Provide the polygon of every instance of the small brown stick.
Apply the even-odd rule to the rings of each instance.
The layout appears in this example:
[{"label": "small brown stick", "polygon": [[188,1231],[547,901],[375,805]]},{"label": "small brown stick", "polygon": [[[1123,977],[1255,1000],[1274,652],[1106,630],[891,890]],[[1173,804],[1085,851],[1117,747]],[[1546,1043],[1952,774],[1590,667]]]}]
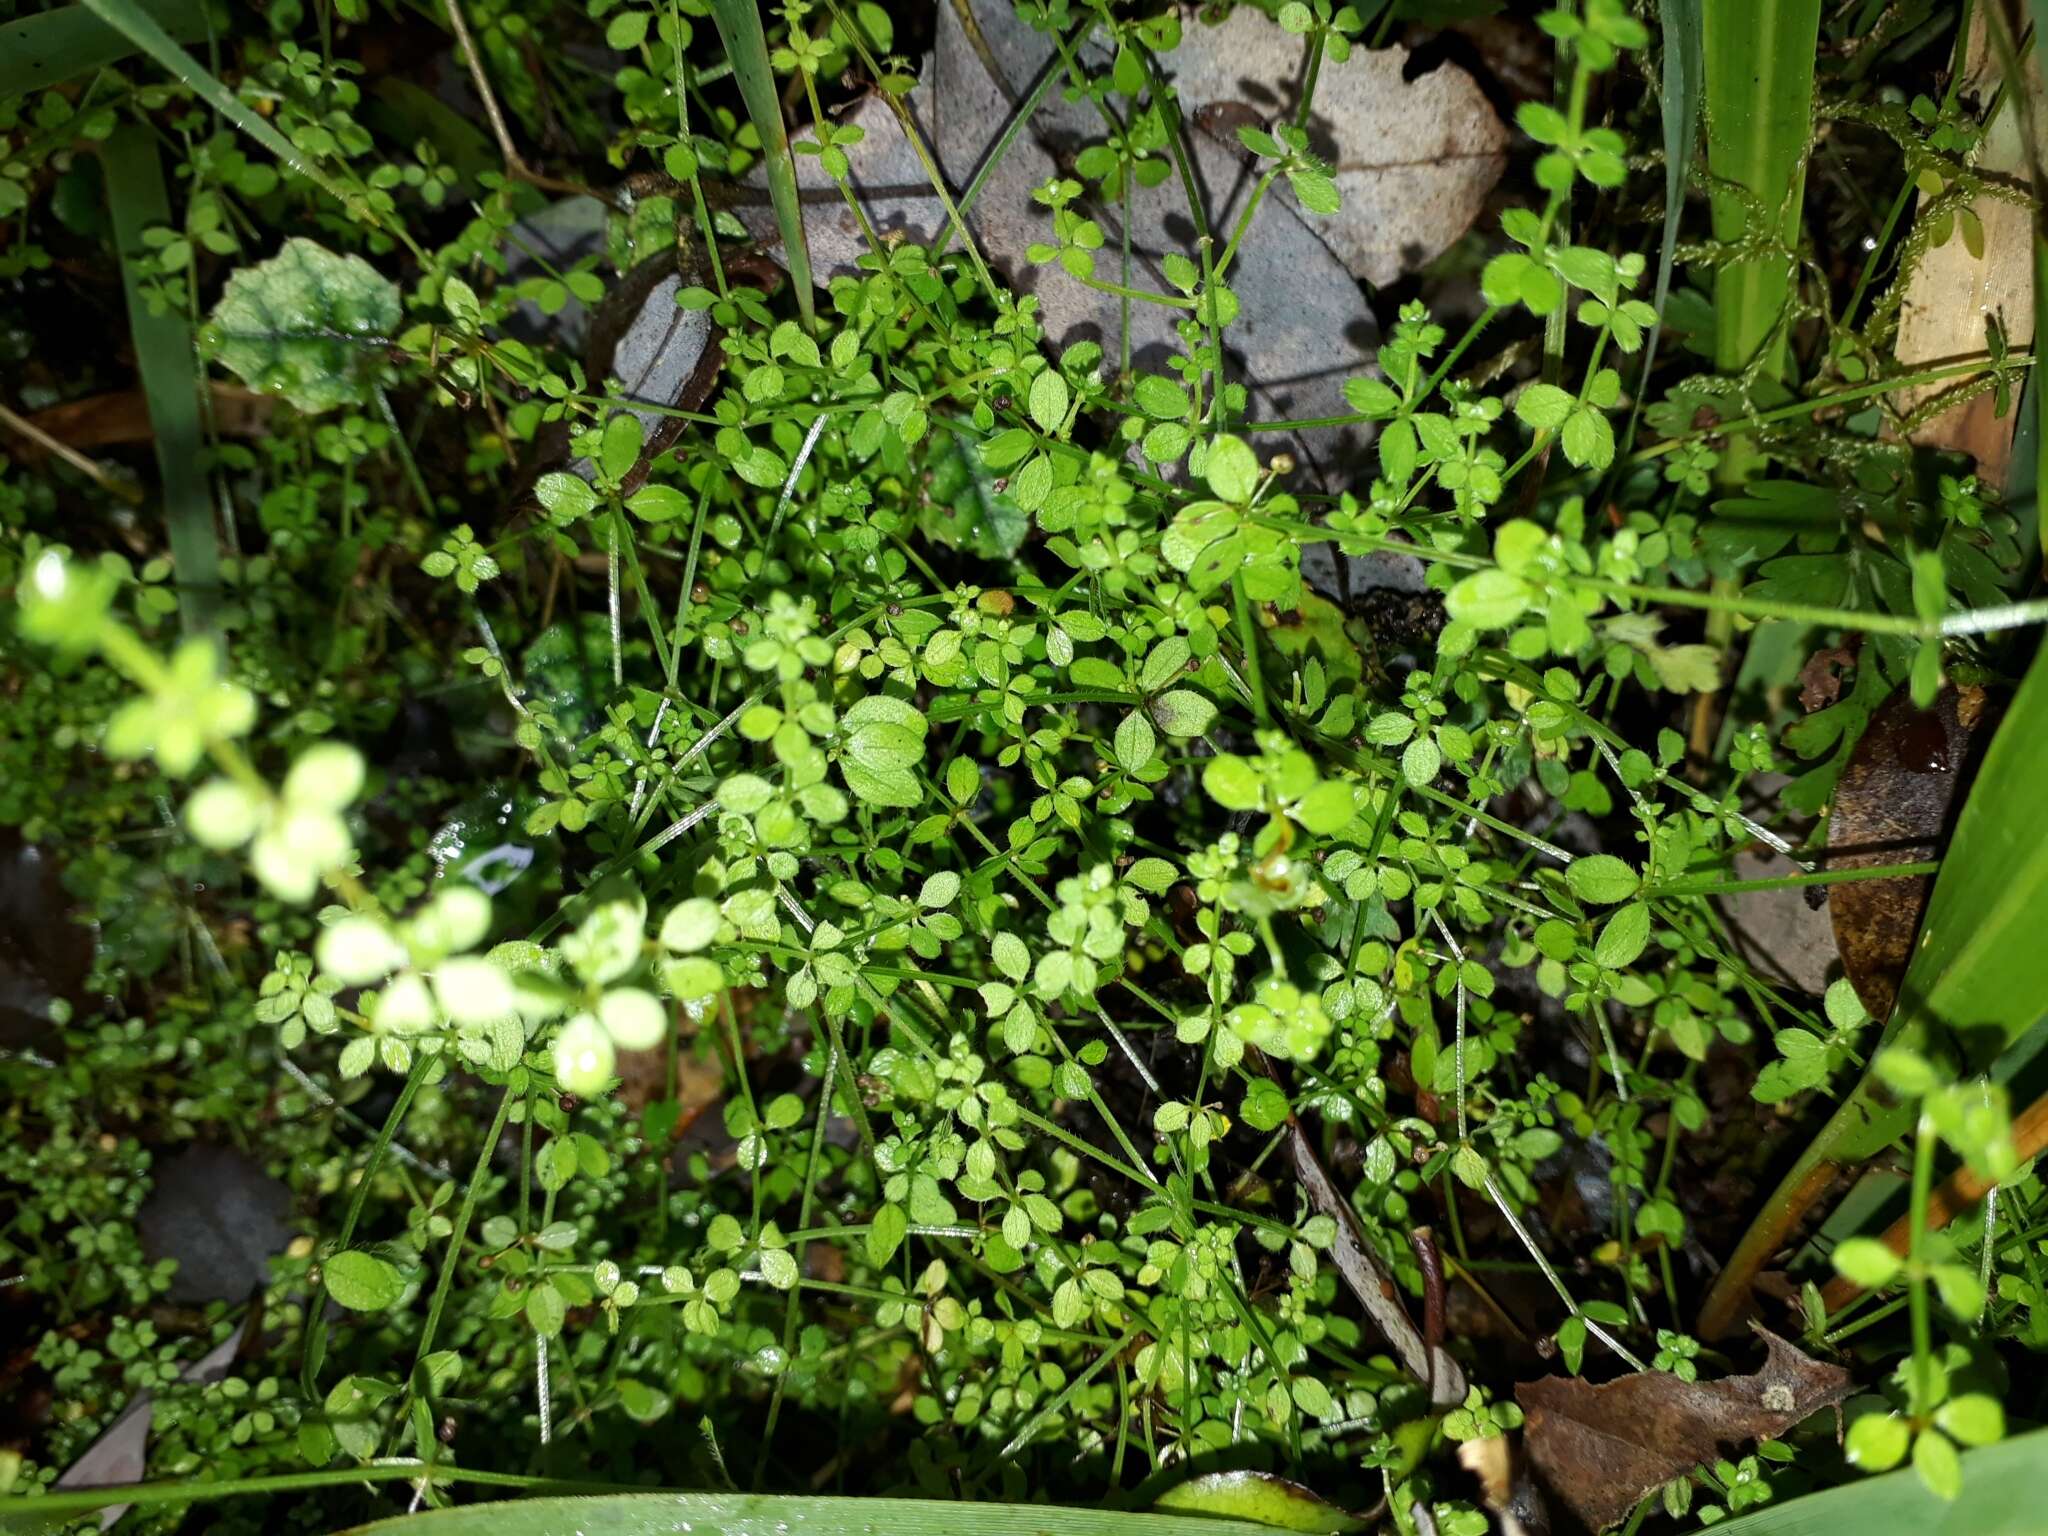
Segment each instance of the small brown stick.
[{"label": "small brown stick", "polygon": [[1431,1229],[1425,1225],[1411,1229],[1409,1236],[1422,1276],[1424,1295],[1423,1337],[1429,1364],[1425,1384],[1434,1399],[1436,1364],[1443,1336],[1444,1308],[1444,1279],[1441,1258]]},{"label": "small brown stick", "polygon": [[445,0],[451,27],[477,90],[509,175],[542,189],[589,197],[620,213],[626,212],[612,198],[582,184],[545,175],[529,167],[512,139],[508,125],[491,86],[479,51],[469,30],[460,0]]},{"label": "small brown stick", "polygon": [[1425,1225],[1413,1229],[1409,1235],[1421,1272],[1424,1286],[1424,1341],[1432,1350],[1443,1342],[1445,1289],[1443,1267],[1432,1229]]},{"label": "small brown stick", "polygon": [[[1961,1213],[1978,1203],[1996,1186],[1966,1165],[1958,1168],[1930,1197],[1925,1222],[1927,1231],[1940,1230]],[[2012,1123],[2016,1162],[2023,1163],[2048,1147],[2048,1095],[2040,1097]],[[1828,1314],[1833,1315],[1863,1293],[1864,1288],[1840,1274],[1823,1289],[1822,1300]],[[1903,1257],[1909,1250],[1911,1239],[1911,1212],[1896,1220],[1879,1239],[1893,1253]]]},{"label": "small brown stick", "polygon": [[62,459],[106,490],[132,505],[141,505],[142,497],[139,488],[116,480],[99,464],[0,404],[0,423],[48,453]]}]

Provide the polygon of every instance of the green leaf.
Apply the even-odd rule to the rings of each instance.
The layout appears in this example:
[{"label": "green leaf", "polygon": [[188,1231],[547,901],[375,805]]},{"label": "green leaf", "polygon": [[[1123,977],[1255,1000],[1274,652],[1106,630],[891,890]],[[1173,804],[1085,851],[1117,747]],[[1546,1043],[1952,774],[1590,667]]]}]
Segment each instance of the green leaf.
[{"label": "green leaf", "polygon": [[1173,635],[1161,641],[1149,651],[1140,673],[1139,688],[1147,694],[1156,693],[1181,676],[1192,655],[1191,647],[1185,636]]},{"label": "green leaf", "polygon": [[[1763,376],[1774,380],[1784,373],[1791,327],[1778,323],[1792,294],[1797,247],[1802,235],[1805,159],[1812,132],[1812,108],[1822,0],[1751,0],[1740,6],[1711,3],[1701,5],[1704,112],[1713,236],[1719,241],[1754,239],[1753,254],[1715,269],[1715,364],[1724,374],[1743,371],[1769,340],[1772,355],[1764,361]],[[1731,456],[1739,462],[1721,466],[1725,483],[1738,483],[1742,464],[1755,461],[1756,451],[1732,439]]]},{"label": "green leaf", "polygon": [[1056,433],[1064,421],[1069,402],[1069,390],[1063,378],[1055,371],[1047,369],[1033,380],[1029,393],[1029,407],[1032,420],[1047,434]]},{"label": "green leaf", "polygon": [[382,1311],[395,1304],[404,1291],[404,1280],[399,1270],[389,1262],[369,1252],[351,1249],[334,1254],[323,1264],[323,1283],[330,1296],[340,1305],[353,1311],[370,1312]]},{"label": "green leaf", "polygon": [[606,424],[601,438],[598,462],[605,476],[614,483],[623,481],[637,464],[644,441],[644,430],[638,418],[629,413],[621,412],[612,416]]},{"label": "green leaf", "polygon": [[1433,781],[1441,767],[1442,754],[1434,739],[1428,736],[1417,736],[1403,749],[1402,760],[1403,777],[1412,785],[1426,785]]},{"label": "green leaf", "polygon": [[[0,99],[40,90],[116,62],[137,51],[135,44],[82,5],[65,5],[0,24]],[[140,0],[140,8],[176,42],[190,42],[205,38],[207,31],[205,5],[199,0]]]},{"label": "green leaf", "polygon": [[1188,738],[1199,736],[1209,729],[1218,714],[1215,706],[1205,695],[1186,689],[1175,689],[1162,694],[1150,701],[1151,713],[1160,730],[1171,737]]},{"label": "green leaf", "polygon": [[922,803],[923,795],[915,776],[903,768],[871,768],[851,758],[844,758],[839,765],[846,784],[856,797],[865,803],[888,808],[912,809]]},{"label": "green leaf", "polygon": [[1005,931],[996,934],[992,941],[992,957],[999,971],[1014,981],[1021,982],[1030,971],[1030,958],[1026,945],[1013,933]]},{"label": "green leaf", "polygon": [[544,1281],[535,1285],[528,1291],[524,1311],[528,1322],[535,1332],[544,1337],[554,1337],[559,1335],[566,1320],[567,1310],[566,1302],[560,1291],[553,1283]]},{"label": "green leaf", "polygon": [[1162,894],[1179,878],[1175,868],[1168,860],[1155,856],[1148,856],[1137,860],[1123,873],[1126,882],[1154,895]]},{"label": "green leaf", "polygon": [[1184,419],[1191,409],[1191,401],[1186,391],[1178,383],[1159,375],[1141,375],[1134,388],[1134,402],[1147,415],[1162,421],[1178,421]]},{"label": "green leaf", "polygon": [[1575,397],[1558,386],[1537,382],[1529,385],[1518,398],[1515,409],[1517,418],[1534,429],[1553,430],[1563,425],[1576,407]]},{"label": "green leaf", "polygon": [[591,485],[579,475],[563,471],[555,471],[542,476],[535,482],[534,491],[536,497],[556,521],[566,523],[588,514],[597,504],[597,493]]},{"label": "green leaf", "polygon": [[1262,786],[1257,772],[1246,759],[1228,754],[1220,754],[1210,759],[1203,772],[1203,785],[1209,796],[1226,809],[1236,811],[1254,810],[1261,804]]},{"label": "green leaf", "polygon": [[2005,1431],[2005,1413],[1998,1399],[1983,1393],[1972,1393],[1956,1396],[1936,1410],[1935,1421],[1938,1426],[1965,1446],[1981,1446],[1995,1443],[2003,1438]]},{"label": "green leaf", "polygon": [[1329,780],[1319,784],[1299,801],[1293,812],[1294,819],[1310,832],[1325,836],[1334,834],[1350,823],[1355,813],[1354,786],[1350,780]]},{"label": "green leaf", "polygon": [[1866,1290],[1876,1289],[1889,1283],[1899,1272],[1903,1261],[1883,1243],[1868,1237],[1854,1237],[1841,1242],[1832,1253],[1832,1262],[1839,1273]]},{"label": "green leaf", "polygon": [[255,390],[283,395],[295,408],[312,414],[366,401],[380,361],[401,323],[400,289],[359,257],[333,253],[307,238],[289,238],[277,256],[233,274],[211,316],[202,337],[221,362]]},{"label": "green leaf", "polygon": [[1647,944],[1650,931],[1650,909],[1646,903],[1635,902],[1621,908],[1611,915],[1601,929],[1594,946],[1594,959],[1607,969],[1621,969],[1633,963],[1641,955]]},{"label": "green leaf", "polygon": [[[475,1503],[390,1518],[356,1529],[347,1536],[551,1536],[571,1528],[592,1536],[627,1536],[689,1524],[694,1530],[720,1532],[779,1525],[795,1536],[1127,1536],[1271,1536],[1273,1527],[1249,1522],[1233,1511],[1191,1516],[1037,1504],[962,1503],[957,1501],[668,1491]],[[2023,1536],[2037,1529],[2038,1464],[2048,1452],[2048,1430],[1968,1453],[1963,1459],[1963,1493],[1952,1510],[1918,1487],[1911,1471],[1859,1480],[1816,1494],[1773,1501],[1716,1525],[1717,1536],[1793,1536],[1797,1533],[1852,1531],[1858,1536]],[[53,1491],[38,1498],[38,1511],[74,1515],[123,1500],[122,1488]],[[460,1481],[461,1467],[437,1468],[437,1479]],[[393,1465],[388,1480],[401,1481],[418,1469]],[[358,1468],[359,1473],[382,1478],[387,1468]]]},{"label": "green leaf", "polygon": [[1962,1490],[1962,1473],[1961,1462],[1954,1443],[1936,1429],[1924,1429],[1915,1437],[1912,1455],[1912,1465],[1926,1489],[1943,1501],[1954,1501]]},{"label": "green leaf", "polygon": [[1400,408],[1400,398],[1390,386],[1381,380],[1370,378],[1357,378],[1347,381],[1344,387],[1345,398],[1356,412],[1371,419],[1383,419],[1392,415]]},{"label": "green leaf", "polygon": [[1000,482],[981,452],[944,437],[926,440],[933,444],[927,463],[926,498],[919,503],[918,526],[923,533],[951,547],[966,549],[985,558],[1007,559],[1016,553],[1030,532],[1031,517],[1006,490],[998,488]]},{"label": "green leaf", "polygon": [[1867,1472],[1885,1472],[1898,1465],[1907,1453],[1912,1435],[1911,1422],[1892,1413],[1877,1411],[1863,1414],[1850,1425],[1845,1444],[1846,1459],[1853,1465]]},{"label": "green leaf", "polygon": [[[188,635],[211,628],[221,589],[219,544],[210,481],[202,454],[207,436],[198,406],[203,383],[187,318],[179,309],[152,305],[145,283],[145,243],[149,228],[167,223],[171,209],[157,137],[147,125],[130,121],[113,132],[102,151],[107,203],[119,252],[130,339],[147,408],[162,487],[163,513],[178,583],[181,626]],[[0,46],[0,70],[10,57]]]},{"label": "green leaf", "polygon": [[1222,500],[1240,505],[1249,502],[1257,487],[1260,471],[1254,451],[1241,439],[1224,433],[1210,443],[1203,473],[1212,492]]},{"label": "green leaf", "polygon": [[1528,584],[1519,577],[1501,569],[1487,569],[1472,573],[1458,581],[1446,596],[1446,611],[1451,618],[1480,630],[1502,628],[1514,623],[1528,608],[1534,595]]},{"label": "green leaf", "polygon": [[814,284],[796,173],[760,9],[755,0],[709,0],[725,59],[732,65],[734,81],[762,149],[762,159],[791,285],[805,331],[816,332]]},{"label": "green leaf", "polygon": [[1341,197],[1333,180],[1324,172],[1303,168],[1297,168],[1287,172],[1287,179],[1302,207],[1310,213],[1325,215],[1335,214],[1341,208]]},{"label": "green leaf", "polygon": [[876,1212],[867,1235],[866,1245],[869,1261],[878,1267],[887,1265],[906,1235],[908,1220],[904,1207],[894,1203],[882,1205]]},{"label": "green leaf", "polygon": [[1577,858],[1566,869],[1566,880],[1570,891],[1580,900],[1602,905],[1618,903],[1628,899],[1639,888],[1640,880],[1635,870],[1616,856],[1602,854]]},{"label": "green leaf", "polygon": [[1614,439],[1611,425],[1600,411],[1590,406],[1575,409],[1565,422],[1560,440],[1567,459],[1575,466],[1604,469],[1611,464],[1614,456]]},{"label": "green leaf", "polygon": [[1125,717],[1115,733],[1114,748],[1119,764],[1128,772],[1137,772],[1150,761],[1156,749],[1156,737],[1152,726],[1142,712],[1134,711]]}]

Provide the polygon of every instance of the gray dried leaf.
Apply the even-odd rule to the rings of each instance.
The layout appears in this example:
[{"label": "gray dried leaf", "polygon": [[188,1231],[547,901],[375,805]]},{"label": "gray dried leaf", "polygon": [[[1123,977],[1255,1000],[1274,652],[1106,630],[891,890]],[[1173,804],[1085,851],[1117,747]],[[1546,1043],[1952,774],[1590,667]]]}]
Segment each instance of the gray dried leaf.
[{"label": "gray dried leaf", "polygon": [[[1227,334],[1235,373],[1251,391],[1253,420],[1344,414],[1342,383],[1367,368],[1379,331],[1352,275],[1285,197],[1269,196],[1231,271],[1242,312]],[[1049,236],[1050,216],[1030,194],[1058,172],[1057,147],[1106,132],[1090,108],[1062,102],[1056,90],[997,162],[966,219],[987,261],[1018,293],[1037,295],[1046,336],[1059,347],[1094,339],[1118,362],[1125,324],[1124,301],[1080,283],[1056,265],[1034,266],[1025,259],[1026,247]],[[936,44],[906,104],[957,197],[986,161],[1014,110],[1053,59],[1051,45],[1017,19],[1006,0],[971,6],[979,39],[970,38],[953,3],[938,6]],[[878,233],[930,244],[946,226],[946,215],[887,103],[870,96],[847,117],[866,137],[848,151],[852,186]],[[1167,253],[1193,251],[1196,233],[1177,177],[1156,188],[1134,190],[1131,206],[1132,285],[1170,292],[1159,263]],[[796,160],[814,269],[820,281],[851,274],[866,248],[859,226],[814,156]],[[1226,236],[1256,179],[1234,137],[1219,138],[1198,128],[1187,136],[1212,227]],[[1129,347],[1135,366],[1157,369],[1177,347],[1172,325],[1185,312],[1156,304],[1130,304]],[[1301,436],[1289,446],[1311,471],[1330,469],[1356,439],[1326,430]],[[1102,275],[1115,277],[1124,231],[1113,210],[1090,209],[1104,231]],[[764,203],[738,210],[758,239],[773,240],[773,217]],[[1295,43],[1270,22],[1257,19],[1278,38]]]},{"label": "gray dried leaf", "polygon": [[[87,1489],[113,1486],[143,1481],[147,1466],[148,1435],[152,1424],[154,1393],[145,1389],[137,1393],[117,1419],[57,1480],[58,1489]],[[185,1382],[210,1383],[224,1378],[243,1340],[239,1334],[229,1336],[180,1373]],[[101,1531],[111,1529],[132,1506],[123,1503],[97,1512]]]},{"label": "gray dried leaf", "polygon": [[200,1304],[214,1300],[240,1302],[267,1280],[269,1257],[284,1250],[293,1235],[289,1222],[291,1191],[245,1154],[230,1148],[197,1143],[157,1166],[152,1193],[139,1212],[137,1224],[144,1251],[152,1261],[174,1258],[179,1266],[166,1295],[179,1304]]}]

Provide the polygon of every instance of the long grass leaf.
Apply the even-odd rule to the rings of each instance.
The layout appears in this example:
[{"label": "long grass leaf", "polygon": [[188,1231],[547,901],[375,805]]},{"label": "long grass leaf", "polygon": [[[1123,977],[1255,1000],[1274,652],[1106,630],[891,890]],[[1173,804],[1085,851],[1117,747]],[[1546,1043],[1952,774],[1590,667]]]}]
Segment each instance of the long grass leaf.
[{"label": "long grass leaf", "polygon": [[764,167],[796,299],[806,328],[815,329],[814,296],[811,268],[796,175],[759,10],[754,0],[710,0],[713,17],[749,117],[761,141]]},{"label": "long grass leaf", "polygon": [[592,1536],[650,1536],[654,1532],[694,1531],[701,1536],[739,1536],[746,1532],[774,1531],[780,1536],[1088,1536],[1272,1536],[1271,1528],[1235,1520],[1051,1506],[902,1499],[687,1493],[538,1499],[480,1504],[381,1521],[359,1528],[348,1536],[551,1536],[571,1529]]},{"label": "long grass leaf", "polygon": [[184,315],[172,309],[152,313],[142,285],[143,231],[170,220],[169,200],[156,140],[148,128],[129,123],[114,132],[102,150],[108,202],[120,260],[130,328],[162,484],[164,509],[183,626],[188,633],[210,628],[220,599],[221,581],[218,543],[206,476],[202,467],[203,436],[199,400],[202,382],[191,328]]},{"label": "long grass leaf", "polygon": [[1698,133],[1704,74],[1701,0],[1659,0],[1662,57],[1661,102],[1666,189],[1664,221],[1652,305],[1656,313],[1644,345],[1638,382],[1616,468],[1627,463],[1634,445],[1656,356]]},{"label": "long grass leaf", "polygon": [[1913,1470],[1901,1470],[1758,1509],[1712,1527],[1717,1536],[1829,1536],[1846,1531],[1861,1536],[2031,1536],[2042,1531],[2040,1472],[2048,1460],[2048,1431],[2038,1431],[1963,1454],[1961,1493],[1952,1501],[1944,1501],[1927,1490]]},{"label": "long grass leaf", "polygon": [[[2033,285],[2036,332],[2040,330],[2044,296],[2048,296],[2048,233],[2044,233],[2044,214],[2037,205],[2033,266]],[[2048,436],[2048,392],[2040,388],[2038,370],[2031,381],[2034,409],[2035,447],[2037,456]],[[2035,505],[2036,555],[2048,566],[2048,500],[2039,495],[2037,458],[2036,462]],[[2031,0],[2030,10],[2033,22],[2032,45],[2037,51],[2048,46],[2048,0]],[[2048,166],[2042,163],[2042,146],[2037,143],[2029,145],[2037,201],[2048,184]],[[2017,100],[2026,122],[2032,122],[2032,103],[2022,94]]]},{"label": "long grass leaf", "polygon": [[[1801,225],[1805,159],[1812,128],[1812,103],[1821,0],[1721,0],[1704,8],[1702,34],[1709,169],[1713,177],[1712,220],[1715,240],[1733,243],[1757,232],[1752,223],[1760,212],[1767,238],[1795,249]],[[1745,370],[1768,341],[1773,349],[1764,370],[1773,377],[1782,372],[1787,330],[1779,323],[1791,294],[1795,263],[1789,251],[1769,251],[1724,265],[1716,278],[1717,364],[1725,372]]]},{"label": "long grass leaf", "polygon": [[[19,18],[0,26],[0,98],[45,88],[113,63],[135,52],[137,45],[78,3]],[[140,0],[143,9],[177,42],[192,41],[206,36],[206,18],[203,0]]]},{"label": "long grass leaf", "polygon": [[[1697,139],[1704,78],[1702,0],[1659,0],[1662,41],[1662,135],[1665,158],[1666,205],[1653,303],[1660,326],[1673,268],[1682,211]],[[1656,332],[1654,328],[1647,352],[1654,352]]]},{"label": "long grass leaf", "polygon": [[196,94],[210,106],[299,175],[316,185],[343,205],[354,218],[383,227],[423,256],[405,228],[382,219],[359,196],[340,185],[304,156],[278,129],[259,115],[197,61],[135,0],[82,0],[86,7]]}]

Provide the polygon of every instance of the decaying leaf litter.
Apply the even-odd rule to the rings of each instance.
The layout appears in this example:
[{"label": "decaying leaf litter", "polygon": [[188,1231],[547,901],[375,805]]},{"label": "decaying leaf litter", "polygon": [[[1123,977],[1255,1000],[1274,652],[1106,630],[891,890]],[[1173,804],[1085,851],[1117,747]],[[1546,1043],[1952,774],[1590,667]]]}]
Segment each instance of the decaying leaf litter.
[{"label": "decaying leaf litter", "polygon": [[1598,1385],[1577,1378],[1551,1377],[1517,1386],[1516,1397],[1527,1415],[1523,1443],[1554,1496],[1593,1532],[1620,1524],[1646,1495],[1727,1451],[1778,1435],[1820,1410],[1841,1403],[1853,1388],[1848,1370],[1814,1360],[1777,1335],[1760,1330],[1767,1348],[1766,1363],[1753,1374],[1694,1384],[1662,1373],[1636,1373]]},{"label": "decaying leaf litter", "polygon": [[[1452,64],[1405,82],[1406,49],[1394,47],[1323,64],[1308,124],[1312,144],[1329,159],[1344,203],[1335,217],[1307,213],[1284,186],[1267,198],[1232,267],[1242,315],[1233,328],[1232,377],[1248,387],[1252,421],[1347,415],[1342,385],[1365,370],[1380,329],[1358,283],[1386,284],[1438,254],[1468,228],[1506,165],[1507,131],[1470,77]],[[1032,264],[1025,253],[1047,239],[1051,220],[1031,194],[1068,168],[1077,149],[1115,129],[1113,111],[1054,88],[995,161],[965,219],[992,268],[1020,294],[1036,297],[1049,346],[1100,343],[1109,370],[1121,366],[1126,336],[1131,364],[1157,370],[1174,348],[1174,308],[1128,301],[1080,282],[1056,263]],[[1304,45],[1260,12],[1240,8],[1218,26],[1192,20],[1167,60],[1208,228],[1219,248],[1235,225],[1258,177],[1235,129],[1297,116]],[[1012,118],[1046,71],[1064,68],[1050,42],[992,0],[946,0],[937,7],[937,40],[905,105],[957,198],[987,166]],[[948,232],[947,215],[889,104],[869,94],[844,116],[866,136],[847,150],[853,188],[877,233],[930,243]],[[1097,271],[1116,282],[1127,235],[1134,286],[1169,292],[1163,257],[1195,248],[1198,231],[1185,192],[1172,176],[1149,187],[1134,179],[1127,203],[1090,209],[1105,233]],[[868,248],[857,222],[815,156],[797,159],[814,269],[820,281],[851,273]],[[1327,429],[1288,434],[1302,463],[1319,475],[1335,473],[1357,436]],[[758,239],[774,240],[773,215],[760,203],[740,209]],[[1094,70],[1114,63],[1099,43],[1086,43],[1080,54]]]}]

